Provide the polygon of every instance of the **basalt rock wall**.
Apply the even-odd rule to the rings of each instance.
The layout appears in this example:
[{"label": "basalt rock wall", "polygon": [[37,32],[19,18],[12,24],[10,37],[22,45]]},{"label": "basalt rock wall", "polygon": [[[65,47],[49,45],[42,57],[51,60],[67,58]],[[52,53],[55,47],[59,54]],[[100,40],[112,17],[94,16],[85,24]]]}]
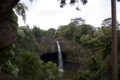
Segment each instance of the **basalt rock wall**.
[{"label": "basalt rock wall", "polygon": [[[54,56],[54,55],[57,55],[57,44],[56,44],[56,41],[59,41],[60,44],[61,50],[64,56],[63,60],[64,59],[64,67],[65,69],[72,70],[73,69],[74,70],[74,69],[78,69],[80,67],[80,64],[84,64],[85,63],[79,60],[80,57],[84,54],[81,53],[81,47],[80,44],[76,43],[72,41],[66,40],[65,39],[51,39],[51,38],[46,38],[44,37],[44,38],[37,38],[36,40],[37,40],[38,44],[39,44],[40,51],[41,53],[39,54],[41,58],[42,57],[43,58],[44,55],[44,58],[47,58],[46,60],[44,59],[45,60],[45,62],[48,62],[46,60],[49,60],[48,58],[50,58],[50,62],[52,58],[54,59],[53,62],[57,63],[58,64],[57,62],[55,62],[55,59],[56,59],[56,61],[57,61],[57,58],[56,58],[57,56]],[[55,54],[53,55],[53,54]],[[50,55],[50,56],[49,56]],[[48,57],[48,58],[47,58]],[[82,67],[82,66],[81,67]]]}]

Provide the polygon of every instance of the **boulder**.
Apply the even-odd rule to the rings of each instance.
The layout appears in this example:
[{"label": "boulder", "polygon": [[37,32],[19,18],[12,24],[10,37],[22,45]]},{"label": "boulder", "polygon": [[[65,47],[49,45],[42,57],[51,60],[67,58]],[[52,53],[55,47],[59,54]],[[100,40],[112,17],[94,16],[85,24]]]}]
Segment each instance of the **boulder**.
[{"label": "boulder", "polygon": [[16,39],[16,32],[17,34],[16,24],[15,24],[8,20],[3,21],[5,22],[0,23],[0,48],[4,48],[14,43]]},{"label": "boulder", "polygon": [[[17,25],[18,18],[16,14],[15,15],[14,11],[11,12],[7,14],[10,14],[6,17],[8,18],[3,19],[5,18],[1,18],[0,21],[0,49],[3,48],[4,48],[14,43],[16,39],[17,29],[18,23]],[[3,14],[3,16],[4,16],[4,15]]]}]

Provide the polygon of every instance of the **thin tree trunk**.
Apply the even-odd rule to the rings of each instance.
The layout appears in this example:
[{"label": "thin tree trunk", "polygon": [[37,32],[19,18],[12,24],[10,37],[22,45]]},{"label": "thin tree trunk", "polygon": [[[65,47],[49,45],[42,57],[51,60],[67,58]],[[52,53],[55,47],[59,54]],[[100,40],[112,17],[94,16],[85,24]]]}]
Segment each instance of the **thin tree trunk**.
[{"label": "thin tree trunk", "polygon": [[118,80],[118,73],[117,64],[118,66],[117,61],[117,33],[116,20],[116,0],[111,0],[111,7],[112,21],[112,44],[111,57],[112,55],[111,60],[111,80]]}]

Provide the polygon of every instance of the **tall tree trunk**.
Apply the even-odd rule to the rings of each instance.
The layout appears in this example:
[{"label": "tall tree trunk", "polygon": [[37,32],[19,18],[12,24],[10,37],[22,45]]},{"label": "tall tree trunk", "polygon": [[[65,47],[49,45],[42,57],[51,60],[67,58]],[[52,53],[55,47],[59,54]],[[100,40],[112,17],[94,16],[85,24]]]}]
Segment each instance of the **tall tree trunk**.
[{"label": "tall tree trunk", "polygon": [[112,21],[112,46],[111,55],[112,53],[111,62],[111,80],[118,80],[118,73],[117,64],[118,66],[117,61],[117,33],[116,20],[116,0],[111,0],[111,7]]}]

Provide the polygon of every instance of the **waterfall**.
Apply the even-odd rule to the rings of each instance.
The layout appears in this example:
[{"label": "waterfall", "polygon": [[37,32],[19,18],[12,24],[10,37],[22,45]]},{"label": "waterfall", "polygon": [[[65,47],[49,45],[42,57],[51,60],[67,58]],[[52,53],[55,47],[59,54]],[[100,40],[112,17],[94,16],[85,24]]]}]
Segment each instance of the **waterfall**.
[{"label": "waterfall", "polygon": [[60,72],[64,72],[63,67],[63,61],[62,56],[61,49],[60,45],[58,41],[56,41],[58,50],[58,69]]}]

